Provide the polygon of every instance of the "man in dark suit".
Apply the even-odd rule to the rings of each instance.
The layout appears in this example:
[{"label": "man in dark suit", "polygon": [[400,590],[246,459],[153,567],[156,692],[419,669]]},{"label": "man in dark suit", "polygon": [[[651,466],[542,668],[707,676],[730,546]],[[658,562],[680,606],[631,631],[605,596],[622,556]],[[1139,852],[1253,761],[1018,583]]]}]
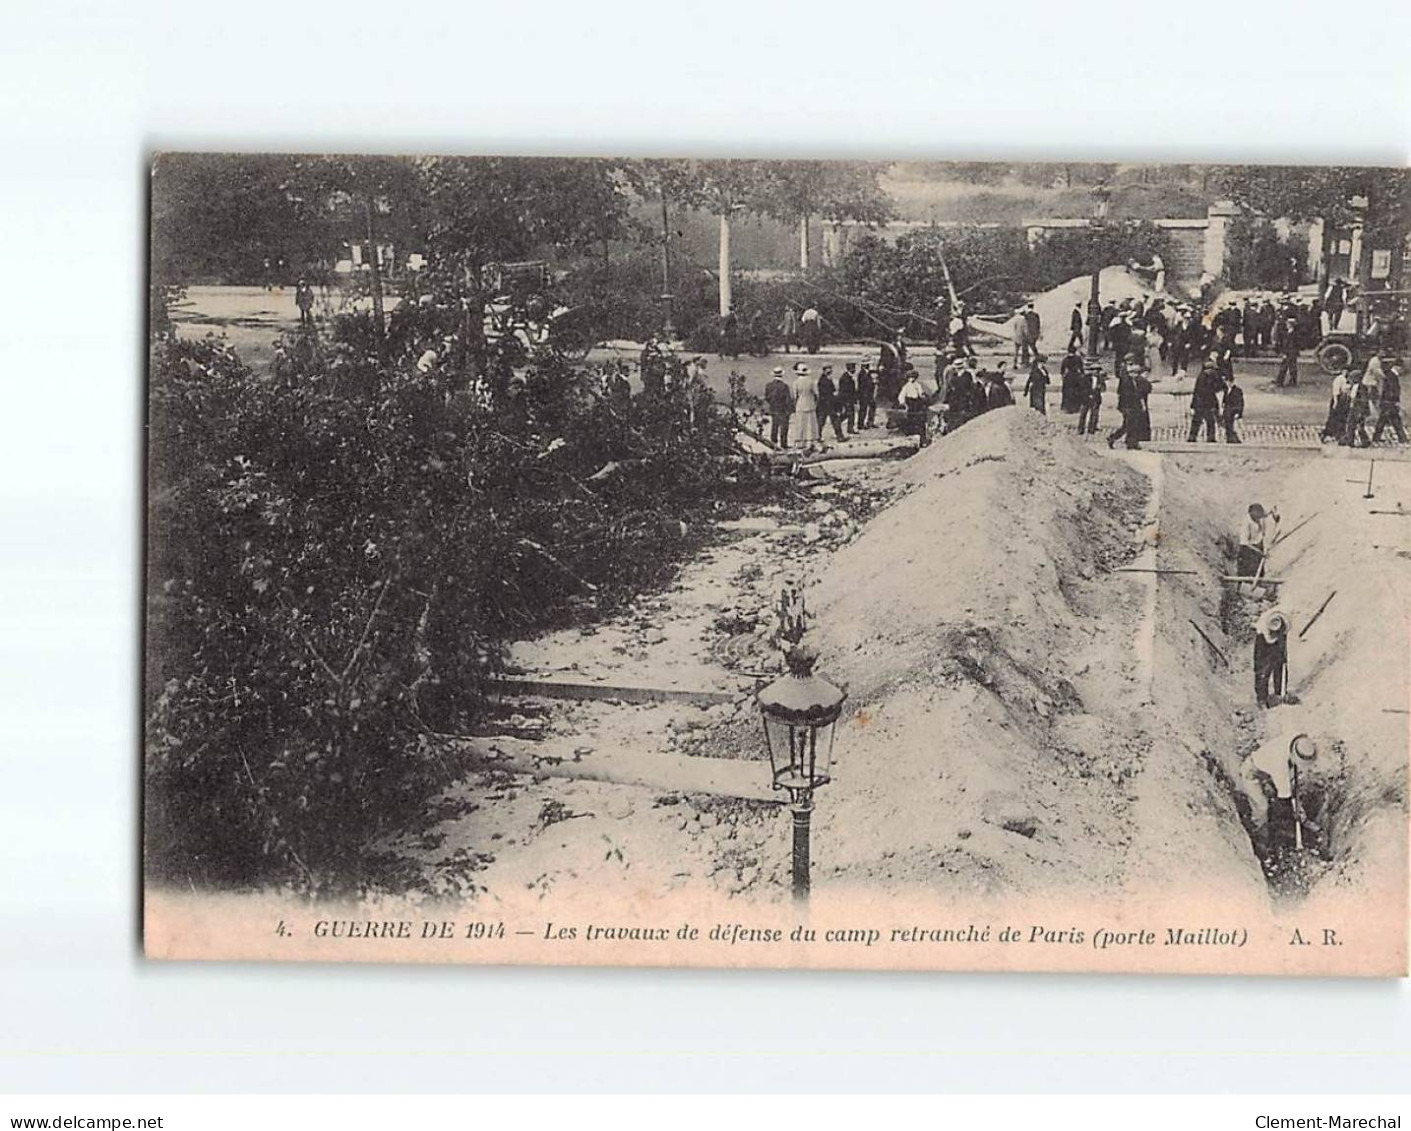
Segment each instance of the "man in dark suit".
[{"label": "man in dark suit", "polygon": [[1226,443],[1243,443],[1236,430],[1236,423],[1244,415],[1244,393],[1233,377],[1226,383],[1222,407],[1222,421],[1224,426]]},{"label": "man in dark suit", "polygon": [[1205,428],[1207,442],[1214,442],[1216,438],[1216,421],[1219,408],[1219,397],[1223,384],[1215,366],[1206,361],[1196,379],[1191,399],[1192,418],[1187,442],[1196,443],[1202,424]]},{"label": "man in dark suit", "polygon": [[848,434],[854,433],[858,429],[855,415],[857,396],[856,362],[846,362],[844,371],[838,380],[836,397],[837,411],[837,418],[841,420]]},{"label": "man in dark suit", "polygon": [[856,425],[857,431],[875,426],[876,401],[876,385],[874,375],[868,362],[862,362],[857,379],[857,410]]},{"label": "man in dark suit", "polygon": [[1032,302],[1028,302],[1025,307],[1023,314],[1028,330],[1028,340],[1035,354],[1039,353],[1039,345],[1041,330],[1041,319]]}]

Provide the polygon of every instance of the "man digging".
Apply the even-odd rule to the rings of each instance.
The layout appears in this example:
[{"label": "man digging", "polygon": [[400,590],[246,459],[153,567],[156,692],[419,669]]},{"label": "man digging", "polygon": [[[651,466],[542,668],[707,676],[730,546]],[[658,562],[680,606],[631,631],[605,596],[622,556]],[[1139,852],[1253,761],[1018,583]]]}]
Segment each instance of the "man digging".
[{"label": "man digging", "polygon": [[1276,536],[1280,517],[1276,507],[1266,511],[1261,504],[1252,502],[1249,506],[1247,517],[1242,524],[1236,562],[1236,572],[1237,576],[1253,578],[1257,577]]},{"label": "man digging", "polygon": [[1268,609],[1256,620],[1253,653],[1253,670],[1256,702],[1260,708],[1268,708],[1284,701],[1288,662],[1287,642],[1289,623],[1286,615],[1277,609]]}]

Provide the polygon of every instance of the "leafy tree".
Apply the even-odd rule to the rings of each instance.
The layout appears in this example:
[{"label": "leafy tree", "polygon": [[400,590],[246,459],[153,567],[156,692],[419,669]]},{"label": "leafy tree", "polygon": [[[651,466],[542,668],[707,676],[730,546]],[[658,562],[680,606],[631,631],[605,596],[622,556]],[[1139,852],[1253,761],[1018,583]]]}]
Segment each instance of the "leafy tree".
[{"label": "leafy tree", "polygon": [[765,210],[776,217],[797,222],[800,229],[800,268],[809,270],[809,223],[812,216],[820,215],[827,220],[851,220],[872,223],[882,222],[892,215],[891,200],[880,186],[880,177],[886,166],[880,163],[821,161],[782,161],[770,163],[765,172],[768,180],[764,188]]},{"label": "leafy tree", "polygon": [[289,185],[298,160],[289,156],[168,153],[154,159],[151,176],[152,277],[166,284],[179,285],[207,279],[233,283],[288,283],[296,273],[325,264],[329,257],[329,232],[317,214],[309,214]]},{"label": "leafy tree", "polygon": [[1301,278],[1305,269],[1306,241],[1295,239],[1281,239],[1272,222],[1261,217],[1239,216],[1231,221],[1227,234],[1226,275],[1231,286],[1238,288],[1258,288],[1283,290],[1288,287],[1291,277]]},{"label": "leafy tree", "polygon": [[[1213,167],[1210,180],[1219,191],[1256,216],[1302,220],[1323,219],[1325,254],[1334,229],[1346,227],[1359,218],[1365,219],[1368,237],[1399,245],[1411,227],[1411,170],[1396,168],[1316,166],[1272,166],[1246,165]],[[1364,215],[1352,206],[1355,197],[1365,198],[1367,205]]]},{"label": "leafy tree", "polygon": [[[684,547],[679,525],[750,485],[732,463],[733,427],[681,373],[664,389],[624,398],[605,395],[598,378],[539,351],[503,393],[480,387],[454,395],[413,363],[427,343],[411,335],[383,359],[368,356],[366,342],[325,344],[308,334],[281,343],[271,378],[254,374],[220,343],[155,337],[151,354],[147,717],[147,862],[160,880],[209,886],[285,883],[309,892],[355,891],[392,882],[375,847],[381,835],[416,825],[431,798],[465,771],[443,735],[470,729],[486,716],[485,680],[500,668],[503,642],[570,617],[591,615],[663,579]],[[365,315],[340,323],[340,331],[358,331]]]}]

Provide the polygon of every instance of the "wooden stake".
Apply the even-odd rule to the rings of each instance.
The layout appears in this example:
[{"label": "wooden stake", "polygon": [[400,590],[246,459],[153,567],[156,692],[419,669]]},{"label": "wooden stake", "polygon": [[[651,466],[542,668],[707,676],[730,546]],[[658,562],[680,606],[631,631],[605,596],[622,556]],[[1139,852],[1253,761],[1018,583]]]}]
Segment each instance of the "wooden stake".
[{"label": "wooden stake", "polygon": [[1182,575],[1197,576],[1199,571],[1148,567],[1117,567],[1111,572],[1122,573],[1146,573],[1162,575]]},{"label": "wooden stake", "polygon": [[1190,623],[1205,642],[1216,654],[1224,664],[1226,668],[1230,668],[1230,662],[1225,654],[1193,619],[1188,618]]},{"label": "wooden stake", "polygon": [[[1271,550],[1287,538],[1290,537],[1320,513],[1316,511],[1285,532],[1278,533],[1269,546]],[[1348,482],[1360,482],[1360,480],[1352,481]]]},{"label": "wooden stake", "polygon": [[1241,583],[1255,585],[1276,585],[1284,583],[1286,579],[1257,575],[1253,576],[1237,575],[1223,575],[1220,581],[1230,583]]},{"label": "wooden stake", "polygon": [[1335,596],[1337,591],[1333,590],[1328,596],[1312,617],[1298,635],[1301,640],[1319,618]]},{"label": "wooden stake", "polygon": [[1295,826],[1295,846],[1298,851],[1303,851],[1303,838],[1302,817],[1299,803],[1298,774],[1298,766],[1294,764],[1291,768],[1292,784],[1292,807]]},{"label": "wooden stake", "polygon": [[1372,487],[1374,470],[1376,461],[1374,459],[1369,462],[1369,472],[1367,482],[1367,487],[1366,492],[1363,497],[1365,499],[1370,499],[1374,497]]}]

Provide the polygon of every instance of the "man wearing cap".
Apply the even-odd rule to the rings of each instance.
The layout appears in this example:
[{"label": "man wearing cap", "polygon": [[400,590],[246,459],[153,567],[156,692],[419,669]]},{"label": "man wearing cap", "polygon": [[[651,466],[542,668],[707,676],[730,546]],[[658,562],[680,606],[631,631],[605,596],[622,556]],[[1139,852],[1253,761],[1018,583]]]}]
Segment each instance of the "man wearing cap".
[{"label": "man wearing cap", "polygon": [[850,361],[845,364],[844,371],[838,379],[836,397],[837,416],[845,427],[846,434],[852,435],[857,429],[856,418],[857,385],[856,362]]},{"label": "man wearing cap", "polygon": [[857,430],[869,429],[875,425],[876,403],[877,392],[875,378],[868,362],[863,361],[860,366],[857,382]]},{"label": "man wearing cap", "polygon": [[[1117,407],[1123,422],[1106,437],[1109,448],[1114,448],[1117,440],[1124,439],[1126,448],[1136,450],[1142,439],[1142,411],[1141,396],[1134,375],[1124,366],[1117,369]],[[1121,323],[1120,319],[1113,326]]]},{"label": "man wearing cap", "polygon": [[1122,312],[1115,316],[1109,328],[1108,334],[1114,354],[1114,365],[1119,377],[1126,371],[1126,359],[1132,336],[1132,330],[1129,312]]},{"label": "man wearing cap", "polygon": [[1187,441],[1194,444],[1197,440],[1203,424],[1207,442],[1214,442],[1216,438],[1216,423],[1219,406],[1219,396],[1223,383],[1213,364],[1207,360],[1196,379],[1191,398],[1192,416]]},{"label": "man wearing cap", "polygon": [[1401,371],[1399,365],[1393,364],[1385,371],[1383,376],[1378,416],[1372,437],[1373,443],[1379,443],[1385,428],[1389,425],[1395,433],[1400,443],[1405,444],[1407,440],[1403,422],[1400,403],[1401,395],[1400,377]]},{"label": "man wearing cap", "polygon": [[1103,398],[1107,385],[1107,376],[1098,359],[1090,359],[1083,366],[1081,390],[1082,396],[1078,419],[1078,431],[1080,435],[1094,435],[1098,429]]},{"label": "man wearing cap", "polygon": [[1280,519],[1277,507],[1267,510],[1257,502],[1249,505],[1246,518],[1241,523],[1236,569],[1238,576],[1254,577],[1276,538]]},{"label": "man wearing cap", "polygon": [[1288,663],[1287,638],[1289,624],[1286,615],[1275,607],[1263,612],[1256,621],[1253,652],[1253,670],[1256,702],[1262,708],[1268,708],[1283,698]]},{"label": "man wearing cap", "polygon": [[1192,324],[1195,320],[1189,308],[1182,307],[1176,320],[1170,328],[1169,345],[1167,356],[1170,366],[1170,374],[1174,376],[1184,372],[1193,343]]},{"label": "man wearing cap", "polygon": [[764,396],[769,409],[771,420],[771,443],[782,449],[787,449],[788,445],[789,423],[794,407],[793,393],[785,379],[783,366],[775,366],[772,371],[771,379],[765,387]]},{"label": "man wearing cap", "polygon": [[842,431],[837,399],[837,388],[832,376],[833,366],[825,364],[822,368],[817,385],[817,409],[819,434],[820,440],[829,422],[831,422],[834,430],[835,436],[840,442],[845,438]]},{"label": "man wearing cap", "polygon": [[1027,329],[1027,340],[1034,354],[1037,355],[1041,332],[1041,319],[1032,302],[1027,302],[1023,311],[1023,316]]},{"label": "man wearing cap", "polygon": [[1243,417],[1245,408],[1244,393],[1233,376],[1225,383],[1221,414],[1225,432],[1225,442],[1236,444],[1243,442],[1237,431],[1236,424]]},{"label": "man wearing cap", "polygon": [[998,370],[989,375],[989,386],[986,392],[985,410],[988,411],[1013,405],[1014,401],[1008,382],[1005,362],[1001,361]]},{"label": "man wearing cap", "polygon": [[314,303],[314,297],[312,289],[305,278],[301,277],[297,282],[295,293],[295,300],[299,311],[301,327],[307,327],[313,324],[312,311]]},{"label": "man wearing cap", "polygon": [[971,396],[971,376],[960,357],[953,357],[943,371],[938,394],[942,409],[943,434],[953,431],[968,418]]},{"label": "man wearing cap", "polygon": [[[1246,790],[1251,802],[1251,824],[1262,831],[1265,851],[1272,855],[1296,847],[1300,838],[1298,831],[1300,821],[1310,824],[1298,803],[1299,774],[1308,775],[1317,764],[1318,748],[1313,738],[1305,733],[1289,734],[1284,732],[1257,748],[1249,757],[1249,767],[1253,771],[1254,787]],[[1268,779],[1275,797],[1268,799],[1262,779]]]},{"label": "man wearing cap", "polygon": [[798,315],[795,305],[791,302],[786,304],[780,328],[783,339],[784,351],[786,355],[790,353],[793,346],[798,343]]}]

